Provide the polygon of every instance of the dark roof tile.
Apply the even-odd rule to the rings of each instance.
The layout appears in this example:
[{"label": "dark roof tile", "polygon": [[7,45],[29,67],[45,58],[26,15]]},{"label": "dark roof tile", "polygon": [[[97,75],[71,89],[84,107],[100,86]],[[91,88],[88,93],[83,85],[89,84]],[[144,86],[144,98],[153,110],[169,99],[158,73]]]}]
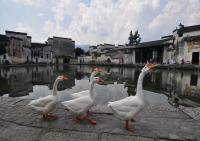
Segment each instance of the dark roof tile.
[{"label": "dark roof tile", "polygon": [[186,41],[199,40],[200,40],[200,35],[196,35],[198,36],[189,36],[184,38],[185,42]]},{"label": "dark roof tile", "polygon": [[4,41],[8,42],[9,40],[8,36],[7,38],[6,35],[1,35],[0,33],[0,41]]},{"label": "dark roof tile", "polygon": [[18,34],[27,35],[27,33],[19,32],[14,31],[10,31],[6,30],[5,32],[7,33],[11,33]]},{"label": "dark roof tile", "polygon": [[186,26],[179,29],[175,29],[173,32],[177,31],[178,34],[181,34],[189,32],[196,31],[200,30],[200,25],[195,25],[191,26]]}]

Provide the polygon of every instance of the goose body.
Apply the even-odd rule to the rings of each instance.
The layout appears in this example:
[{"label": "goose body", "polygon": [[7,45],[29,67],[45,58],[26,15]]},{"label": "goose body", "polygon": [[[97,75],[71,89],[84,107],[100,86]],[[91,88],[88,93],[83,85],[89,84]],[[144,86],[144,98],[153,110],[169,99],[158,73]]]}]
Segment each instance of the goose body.
[{"label": "goose body", "polygon": [[85,91],[81,91],[76,93],[72,93],[71,96],[73,99],[79,98],[83,96],[87,96],[89,94],[89,90],[83,90]]},{"label": "goose body", "polygon": [[73,114],[78,115],[82,115],[86,114],[89,109],[94,105],[94,100],[88,95],[84,96],[82,96],[78,98],[71,100],[63,102],[61,103]]},{"label": "goose body", "polygon": [[[80,98],[80,97],[89,95],[89,90],[86,90],[82,91],[75,93],[70,94],[70,95],[73,99]],[[91,74],[89,80],[92,81],[92,80],[95,76],[95,75],[101,71],[101,69],[97,68],[95,68],[93,72]]]},{"label": "goose body", "polygon": [[144,99],[142,99],[137,96],[129,96],[131,97],[127,97],[121,100],[120,100],[113,102],[109,102],[108,106],[111,108],[113,112],[116,117],[122,120],[132,120],[139,111],[145,106],[145,102],[142,100]]},{"label": "goose body", "polygon": [[32,100],[29,104],[29,106],[35,110],[39,113],[41,114],[44,113],[49,113],[55,108],[58,103],[58,98],[57,96],[49,95],[48,96],[39,98],[40,99]]},{"label": "goose body", "polygon": [[108,107],[110,107],[113,112],[114,115],[118,118],[126,121],[126,129],[130,131],[132,131],[134,130],[129,127],[128,121],[134,119],[137,114],[144,108],[146,103],[143,97],[143,90],[142,85],[144,76],[149,72],[149,70],[153,68],[155,66],[152,64],[147,64],[141,71],[141,72],[138,79],[137,87],[137,91],[135,96],[130,96],[123,99],[117,101],[111,102],[108,103]]},{"label": "goose body", "polygon": [[[57,93],[57,86],[59,82],[65,79],[67,79],[66,77],[62,76],[58,76],[54,83],[53,88],[53,95],[49,95],[44,97],[39,98],[35,100],[30,101],[29,106],[40,114],[42,114],[44,118],[48,118],[48,114],[53,110],[55,109],[59,101],[59,99]],[[53,117],[52,115],[51,117]]]},{"label": "goose body", "polygon": [[90,89],[88,94],[84,96],[82,96],[78,98],[67,101],[62,102],[62,103],[67,109],[68,110],[78,118],[81,116],[85,116],[83,117],[86,118],[91,122],[94,123],[94,121],[93,121],[86,116],[88,116],[87,113],[92,106],[94,106],[95,102],[94,101],[96,95],[95,94],[93,88],[94,90],[94,84],[100,82],[100,81],[99,77],[94,77],[92,81],[91,80],[91,84]]}]

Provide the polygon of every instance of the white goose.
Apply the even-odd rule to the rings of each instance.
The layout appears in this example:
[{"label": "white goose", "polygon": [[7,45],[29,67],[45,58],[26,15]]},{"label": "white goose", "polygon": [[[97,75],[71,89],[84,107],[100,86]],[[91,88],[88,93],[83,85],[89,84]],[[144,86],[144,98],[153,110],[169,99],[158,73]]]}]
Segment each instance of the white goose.
[{"label": "white goose", "polygon": [[81,120],[85,119],[89,121],[92,124],[96,124],[96,121],[93,120],[89,118],[87,113],[92,106],[94,106],[94,100],[96,95],[93,93],[95,93],[94,90],[94,85],[95,83],[99,83],[103,81],[98,77],[94,77],[91,82],[91,86],[89,92],[86,96],[82,96],[78,98],[71,100],[62,102],[62,103],[67,109],[68,110],[73,114],[76,115],[76,120]]},{"label": "white goose", "polygon": [[133,133],[134,129],[129,128],[129,121],[133,119],[134,119],[135,116],[144,108],[145,104],[143,93],[143,86],[142,88],[143,80],[144,76],[149,72],[150,72],[151,69],[155,67],[155,65],[151,64],[146,64],[143,69],[142,69],[138,79],[137,87],[137,91],[135,96],[130,96],[120,100],[112,102],[109,102],[108,107],[110,107],[111,108],[113,112],[116,117],[122,120],[125,120],[126,122],[125,126],[128,131],[132,131]]},{"label": "white goose", "polygon": [[58,99],[57,90],[57,86],[59,82],[63,80],[67,80],[68,78],[64,76],[58,76],[55,81],[53,85],[53,95],[49,95],[44,97],[42,97],[38,99],[30,101],[30,103],[28,104],[31,108],[35,110],[40,114],[42,114],[43,118],[46,119],[54,118],[55,120],[57,117],[53,115],[48,114],[57,106],[57,105],[59,101]]},{"label": "white goose", "polygon": [[[89,94],[89,90],[86,90],[82,91],[75,93],[70,94],[73,99],[83,97],[81,96],[85,96]],[[103,70],[99,68],[95,68],[93,72],[92,72],[90,77],[89,80],[90,82],[95,76],[96,75],[102,71]]]}]

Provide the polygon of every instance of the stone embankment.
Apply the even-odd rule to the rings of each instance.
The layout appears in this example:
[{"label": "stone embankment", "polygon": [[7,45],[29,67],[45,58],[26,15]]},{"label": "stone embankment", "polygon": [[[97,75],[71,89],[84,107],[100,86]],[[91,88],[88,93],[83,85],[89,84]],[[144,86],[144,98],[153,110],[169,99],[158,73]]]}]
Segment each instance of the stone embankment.
[{"label": "stone embankment", "polygon": [[149,141],[157,141],[180,140],[189,141],[191,140],[196,141],[200,141],[200,108],[191,109],[183,108],[179,109],[175,108],[169,108],[158,106],[149,106],[144,109],[136,118],[136,122],[132,122],[131,126],[135,128],[135,132],[132,133],[125,130],[124,127],[124,122],[117,119],[113,116],[111,112],[106,106],[102,105],[98,105],[91,110],[93,113],[91,117],[97,121],[97,125],[92,125],[87,122],[76,123],[73,116],[69,113],[60,105],[52,112],[57,115],[59,119],[50,121],[46,121],[42,120],[40,116],[28,107],[29,100],[25,99],[15,98],[10,98],[0,97],[0,141],[81,141]]},{"label": "stone embankment", "polygon": [[[157,64],[157,67],[155,68],[162,69],[175,69],[190,70],[200,70],[200,65],[186,64]],[[71,65],[85,65],[100,66],[105,66],[120,67],[134,67],[132,68],[138,67],[142,67],[146,64],[122,64],[106,63],[99,63],[95,62],[95,63],[71,63]]]}]

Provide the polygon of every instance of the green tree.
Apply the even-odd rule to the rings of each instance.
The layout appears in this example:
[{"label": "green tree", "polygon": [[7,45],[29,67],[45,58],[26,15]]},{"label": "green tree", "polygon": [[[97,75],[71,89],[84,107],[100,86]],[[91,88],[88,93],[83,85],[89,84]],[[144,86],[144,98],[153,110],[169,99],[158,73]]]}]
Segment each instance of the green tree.
[{"label": "green tree", "polygon": [[75,53],[76,59],[79,55],[80,56],[86,52],[81,48],[75,48]]},{"label": "green tree", "polygon": [[134,36],[131,29],[130,34],[128,40],[129,38],[129,45],[128,43],[129,46],[138,45],[140,43],[141,39],[140,34],[139,35],[138,30],[136,30]]}]

